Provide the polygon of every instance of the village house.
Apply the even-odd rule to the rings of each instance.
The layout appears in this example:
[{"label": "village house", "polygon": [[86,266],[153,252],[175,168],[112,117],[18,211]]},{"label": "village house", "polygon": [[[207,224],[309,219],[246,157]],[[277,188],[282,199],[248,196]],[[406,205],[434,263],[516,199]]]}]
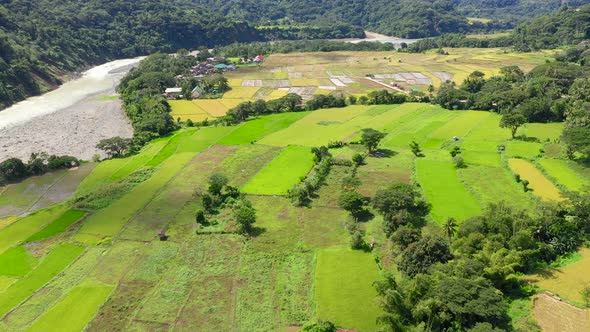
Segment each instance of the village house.
[{"label": "village house", "polygon": [[178,87],[174,87],[172,88],[167,88],[164,93],[164,96],[168,99],[173,99],[182,98],[182,88]]}]

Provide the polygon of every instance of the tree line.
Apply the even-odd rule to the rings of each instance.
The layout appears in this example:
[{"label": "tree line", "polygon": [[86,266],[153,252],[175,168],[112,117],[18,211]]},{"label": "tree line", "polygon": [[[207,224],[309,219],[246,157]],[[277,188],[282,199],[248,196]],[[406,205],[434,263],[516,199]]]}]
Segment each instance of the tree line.
[{"label": "tree line", "polygon": [[480,48],[511,47],[518,51],[525,52],[546,49],[553,49],[565,46],[575,45],[590,38],[590,4],[579,7],[573,7],[563,6],[556,12],[544,15],[531,19],[516,26],[509,35],[483,39],[479,38],[469,37],[464,33],[449,33],[439,37],[422,39],[410,45],[401,51],[418,53],[433,49],[439,49],[445,47],[471,47]]}]

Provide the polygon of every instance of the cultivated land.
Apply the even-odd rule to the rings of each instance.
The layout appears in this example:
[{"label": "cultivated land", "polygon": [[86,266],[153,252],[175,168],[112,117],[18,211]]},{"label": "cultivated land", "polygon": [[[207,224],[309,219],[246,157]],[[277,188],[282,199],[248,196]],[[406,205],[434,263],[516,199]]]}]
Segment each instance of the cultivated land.
[{"label": "cultivated land", "polygon": [[300,94],[305,100],[315,94],[358,95],[385,88],[394,91],[386,86],[394,82],[408,91],[415,89],[426,92],[430,83],[435,87],[449,79],[459,84],[471,73],[476,70],[483,72],[488,77],[498,74],[501,66],[516,65],[522,68],[525,72],[551,58],[552,52],[513,53],[500,48],[482,49],[448,48],[449,55],[442,55],[431,52],[423,54],[409,54],[394,52],[345,52],[272,54],[259,66],[243,67],[233,72],[227,73],[228,81],[232,89],[220,99],[211,100],[201,99],[190,101],[175,101],[171,102],[173,118],[186,120],[201,121],[221,116],[241,102],[257,99],[267,100],[280,98],[290,92]]},{"label": "cultivated land", "polygon": [[[376,317],[381,314],[372,284],[384,272],[397,272],[378,217],[361,225],[368,241],[375,240],[373,253],[350,250],[350,236],[344,227],[348,214],[336,204],[346,166],[335,166],[309,207],[294,207],[285,194],[313,167],[311,148],[336,140],[348,142],[358,140],[361,128],[374,128],[387,133],[381,145],[381,157],[370,157],[358,170],[362,194],[372,196],[379,189],[398,182],[415,183],[432,206],[427,227],[433,228],[451,216],[460,222],[483,211],[486,206],[509,196],[511,205],[529,209],[537,200],[559,201],[565,189],[577,190],[587,181],[589,169],[562,158],[558,124],[529,124],[517,132],[528,137],[527,141],[511,140],[509,130],[498,128],[500,117],[493,113],[473,111],[450,111],[428,104],[408,103],[400,105],[362,106],[264,116],[237,126],[183,129],[172,136],[156,140],[131,157],[101,162],[76,187],[75,198],[97,192],[117,193],[97,200],[97,207],[82,211],[66,200],[21,217],[8,213],[0,221],[0,331],[158,330],[179,331],[292,331],[311,319],[330,319],[343,328],[374,331]],[[200,194],[207,189],[207,178],[216,172],[228,176],[231,185],[242,190],[257,210],[256,235],[250,239],[228,232],[221,213],[219,225],[197,230],[194,213],[201,208]],[[583,250],[583,259],[540,281],[539,285],[577,303],[576,293],[589,281],[584,273],[588,254]],[[252,68],[253,73],[265,73],[266,67],[283,60],[287,66],[335,71],[323,54],[271,56],[261,68]],[[18,208],[29,209],[44,190],[29,190],[22,184],[12,184],[0,192],[0,210],[19,201]],[[397,67],[415,60],[398,53],[403,62],[383,60],[383,55],[366,54],[365,62]],[[330,151],[336,158],[347,159],[364,148],[355,144]],[[459,145],[467,167],[457,170],[448,151]],[[147,179],[117,192],[124,181],[140,173]],[[449,65],[436,54],[418,55],[426,63]],[[422,145],[424,157],[416,158],[407,145],[414,140]],[[530,64],[537,62],[510,54],[488,52],[486,57],[511,57]],[[515,178],[515,172],[528,180],[533,191],[525,192]],[[485,56],[478,50],[461,56],[472,59]],[[169,239],[161,243],[156,234],[165,229]],[[31,188],[49,186],[55,179],[47,179]],[[337,53],[336,63],[351,55]],[[498,153],[498,145],[506,145],[506,151]],[[302,75],[300,79],[322,80]],[[232,96],[247,95],[244,90]]]}]

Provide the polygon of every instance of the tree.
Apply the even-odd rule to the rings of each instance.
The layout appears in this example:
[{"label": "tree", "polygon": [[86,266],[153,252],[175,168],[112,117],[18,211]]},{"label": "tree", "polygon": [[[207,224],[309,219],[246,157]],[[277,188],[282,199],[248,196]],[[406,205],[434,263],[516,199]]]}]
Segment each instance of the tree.
[{"label": "tree", "polygon": [[373,206],[379,213],[383,215],[383,228],[389,238],[399,226],[410,223],[415,224],[421,222],[428,213],[430,208],[428,204],[420,198],[418,193],[412,185],[400,183],[391,186],[385,189],[378,190],[372,200]]},{"label": "tree", "polygon": [[201,225],[205,225],[206,223],[206,219],[205,214],[203,210],[200,209],[196,211],[195,216],[196,223]]},{"label": "tree", "polygon": [[252,229],[252,225],[256,222],[256,211],[248,200],[244,199],[240,199],[233,207],[234,218],[238,226],[238,232],[242,234],[247,234],[251,233]]},{"label": "tree", "polygon": [[104,139],[98,142],[96,148],[104,151],[111,157],[119,157],[123,155],[128,152],[131,147],[133,140],[129,138],[115,137],[111,137],[113,138]]},{"label": "tree", "polygon": [[371,128],[366,128],[362,130],[361,142],[367,149],[369,153],[372,153],[377,147],[381,141],[386,135],[386,134],[378,131]]},{"label": "tree", "polygon": [[411,150],[416,157],[424,157],[424,154],[423,154],[419,144],[417,142],[413,141],[412,141],[410,145]]},{"label": "tree", "polygon": [[17,158],[10,158],[0,163],[0,179],[4,179],[10,181],[18,180],[23,178],[28,175],[27,172],[27,168],[25,164],[21,160]]},{"label": "tree", "polygon": [[511,131],[511,135],[513,139],[516,137],[516,133],[519,127],[526,123],[526,117],[520,113],[512,111],[513,112],[508,112],[502,115],[500,122],[500,128],[509,128]]},{"label": "tree", "polygon": [[363,211],[364,213],[365,199],[361,194],[356,191],[343,191],[340,195],[338,199],[338,203],[339,207],[349,212],[352,217],[356,220]]},{"label": "tree", "polygon": [[456,230],[458,225],[455,219],[453,218],[448,218],[444,224],[443,227],[444,232],[447,236],[449,238],[449,242],[451,241],[456,232]]},{"label": "tree", "polygon": [[228,182],[228,178],[222,174],[218,173],[215,173],[209,177],[209,184],[208,191],[213,195],[219,196],[221,193],[223,189],[227,184]]},{"label": "tree", "polygon": [[465,167],[465,163],[463,158],[461,156],[457,155],[453,158],[453,163],[455,164],[456,168],[463,168]]},{"label": "tree", "polygon": [[365,157],[359,153],[357,153],[352,156],[352,160],[355,165],[358,166],[362,165],[364,163]]},{"label": "tree", "polygon": [[444,238],[434,235],[425,235],[418,241],[410,244],[407,248],[403,250],[398,263],[398,268],[406,275],[412,277],[420,273],[425,273],[428,271],[429,267],[436,263],[444,263],[453,258],[448,243]]},{"label": "tree", "polygon": [[392,241],[399,246],[400,249],[403,250],[413,243],[418,241],[421,237],[421,231],[411,225],[403,225],[396,230],[391,237]]},{"label": "tree", "polygon": [[351,236],[351,240],[350,244],[352,249],[356,249],[356,250],[364,248],[366,244],[365,243],[362,232],[359,230],[355,230]]},{"label": "tree", "polygon": [[458,146],[454,146],[452,150],[451,149],[450,154],[453,158],[462,152],[460,147]]},{"label": "tree", "polygon": [[561,137],[563,141],[567,144],[569,150],[571,150],[570,157],[573,158],[573,153],[577,152],[585,154],[590,154],[590,127],[575,127],[567,127],[565,128]]}]

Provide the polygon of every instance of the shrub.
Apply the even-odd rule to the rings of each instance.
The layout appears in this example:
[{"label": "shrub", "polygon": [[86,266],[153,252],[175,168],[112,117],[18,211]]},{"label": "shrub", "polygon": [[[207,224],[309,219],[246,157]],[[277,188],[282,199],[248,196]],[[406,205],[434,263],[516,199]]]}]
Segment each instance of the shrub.
[{"label": "shrub", "polygon": [[354,249],[363,249],[365,246],[365,242],[362,235],[361,231],[358,230],[354,232],[351,237],[351,248]]},{"label": "shrub", "polygon": [[196,211],[195,216],[196,223],[202,225],[206,225],[206,219],[205,214],[203,210],[200,209]]},{"label": "shrub", "polygon": [[27,173],[27,169],[24,163],[20,159],[16,158],[10,158],[1,163],[0,164],[0,176],[5,179],[10,181],[14,180],[18,180],[23,178],[28,175]]},{"label": "shrub", "polygon": [[358,166],[362,165],[364,163],[365,157],[359,153],[353,155],[352,159],[353,163],[357,165]]},{"label": "shrub", "polygon": [[464,168],[465,166],[464,160],[461,156],[457,155],[453,158],[453,162],[457,168]]}]

